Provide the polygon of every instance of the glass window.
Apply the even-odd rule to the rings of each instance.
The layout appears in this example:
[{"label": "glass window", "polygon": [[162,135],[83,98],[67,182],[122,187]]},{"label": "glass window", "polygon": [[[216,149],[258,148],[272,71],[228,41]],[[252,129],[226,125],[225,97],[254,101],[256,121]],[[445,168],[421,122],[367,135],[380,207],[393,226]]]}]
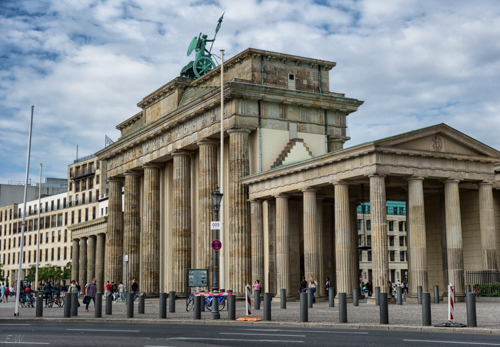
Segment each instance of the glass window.
[{"label": "glass window", "polygon": [[404,252],[400,252],[400,261],[404,262],[405,260]]},{"label": "glass window", "polygon": [[389,231],[394,231],[394,221],[389,221]]},{"label": "glass window", "polygon": [[371,231],[371,220],[367,220],[366,223],[366,229],[369,231]]},{"label": "glass window", "polygon": [[390,261],[395,261],[395,251],[390,251]]},{"label": "glass window", "polygon": [[394,236],[389,236],[389,246],[394,246]]}]

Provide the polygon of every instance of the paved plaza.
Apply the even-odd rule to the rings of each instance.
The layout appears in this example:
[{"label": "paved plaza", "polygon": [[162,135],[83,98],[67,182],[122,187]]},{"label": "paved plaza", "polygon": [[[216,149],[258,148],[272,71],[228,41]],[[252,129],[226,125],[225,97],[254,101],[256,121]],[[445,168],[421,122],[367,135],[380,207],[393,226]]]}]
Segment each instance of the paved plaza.
[{"label": "paved plaza", "polygon": [[[361,300],[358,308],[348,303],[348,324],[339,324],[339,315],[338,306],[330,308],[328,302],[317,302],[314,307],[309,309],[309,323],[304,324],[312,327],[336,325],[340,327],[362,328],[379,326],[379,306],[367,305],[366,300]],[[145,314],[138,314],[138,299],[135,303],[134,314],[134,321],[154,322],[175,322],[186,323],[190,321],[194,323],[193,311],[186,312],[186,301],[180,299],[176,301],[176,313],[167,312],[167,320],[159,320],[159,300],[156,298],[146,299]],[[393,304],[389,305],[389,325],[411,330],[418,329],[422,326],[422,310],[420,305],[405,302],[402,306]],[[498,315],[500,303],[494,303],[478,302],[476,307],[477,313],[477,329],[473,329],[476,333],[486,328],[485,333],[500,333],[500,315]],[[287,309],[280,309],[280,302],[272,302],[272,324],[294,325],[300,323],[300,302],[287,302]],[[92,302],[89,307],[89,312],[85,312],[84,305],[79,308],[78,317],[68,318],[63,318],[64,308],[44,308],[43,318],[72,320],[79,319],[94,319],[94,307]],[[20,314],[19,318],[13,317],[14,309],[13,301],[6,304],[0,304],[0,320],[9,319],[22,320],[35,318],[35,308],[19,308]],[[105,315],[105,306],[103,301],[102,317],[95,320],[118,321],[126,320],[126,305],[121,302],[113,304],[112,315]],[[431,304],[433,325],[447,321],[447,303]],[[465,303],[457,303],[455,308],[456,322],[467,324]],[[245,317],[245,301],[238,300],[236,304],[236,317]],[[210,319],[210,312],[202,312],[202,322],[213,323]],[[261,303],[261,310],[253,310],[253,316],[263,318],[263,303]],[[227,322],[227,306],[221,313],[221,322]],[[463,328],[459,330],[469,331],[473,328]],[[267,324],[270,322],[259,322],[256,324]]]}]

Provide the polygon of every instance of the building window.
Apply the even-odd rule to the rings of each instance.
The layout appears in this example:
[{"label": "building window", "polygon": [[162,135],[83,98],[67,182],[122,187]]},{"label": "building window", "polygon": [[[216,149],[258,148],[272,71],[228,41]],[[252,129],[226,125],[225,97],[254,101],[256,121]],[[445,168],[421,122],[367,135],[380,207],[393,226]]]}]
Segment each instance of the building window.
[{"label": "building window", "polygon": [[57,259],[59,262],[60,258],[60,249],[58,246],[57,251]]},{"label": "building window", "polygon": [[92,191],[89,191],[89,203],[93,202],[92,201]]},{"label": "building window", "polygon": [[63,198],[63,208],[66,208],[66,198]]},{"label": "building window", "polygon": [[394,236],[389,236],[389,246],[394,246]]},{"label": "building window", "polygon": [[58,233],[58,242],[62,241],[61,240],[61,230],[59,230]]},{"label": "building window", "polygon": [[389,221],[389,231],[394,231],[394,221]]},{"label": "building window", "polygon": [[52,231],[52,243],[56,242],[55,241],[55,231]]},{"label": "building window", "polygon": [[65,229],[64,234],[64,241],[66,244],[67,240],[67,229]]},{"label": "building window", "polygon": [[71,211],[71,224],[74,224],[74,211]]},{"label": "building window", "polygon": [[64,247],[64,260],[68,259],[67,258],[67,249],[68,248]]},{"label": "building window", "polygon": [[371,231],[371,220],[367,220],[366,223],[366,230]]},{"label": "building window", "polygon": [[96,217],[96,207],[93,207],[92,218],[93,219],[97,218]]},{"label": "building window", "polygon": [[404,245],[404,237],[402,236],[403,237],[399,237],[399,244],[402,248]]},{"label": "building window", "polygon": [[99,189],[97,189],[96,192],[96,202],[99,198]]},{"label": "building window", "polygon": [[82,193],[82,204],[85,204],[85,193]]},{"label": "building window", "polygon": [[366,252],[368,253],[368,261],[372,261],[372,252],[370,251]]},{"label": "building window", "polygon": [[82,191],[85,191],[86,190],[86,186],[87,180],[83,180],[81,183],[82,187],[81,186]]},{"label": "building window", "polygon": [[85,211],[85,221],[88,221],[88,208],[86,208]]},{"label": "building window", "polygon": [[358,253],[358,260],[361,261],[362,261],[362,253],[364,252],[361,251],[359,252]]},{"label": "building window", "polygon": [[394,251],[390,251],[390,261],[394,262],[395,260],[395,253]]},{"label": "building window", "polygon": [[100,180],[100,175],[96,175],[96,184],[99,184]]},{"label": "building window", "polygon": [[404,225],[403,227],[404,222],[400,221],[399,224],[399,231],[402,232],[403,231]]},{"label": "building window", "polygon": [[64,225],[67,226],[68,222],[68,212],[65,212],[65,216]]},{"label": "building window", "polygon": [[370,246],[371,246],[372,242],[371,244],[371,237],[369,234],[367,237],[367,245]]},{"label": "building window", "polygon": [[400,261],[403,262],[405,261],[405,256],[403,251],[401,251],[400,254]]},{"label": "building window", "polygon": [[45,262],[49,261],[48,260],[48,252],[49,254],[48,249],[46,249],[45,254]]},{"label": "building window", "polygon": [[51,261],[55,260],[54,259],[54,248],[52,248],[51,251]]},{"label": "building window", "polygon": [[81,223],[81,210],[78,210],[78,223]]},{"label": "building window", "polygon": [[360,230],[361,230],[361,224],[362,220],[357,220],[357,229]]},{"label": "building window", "polygon": [[96,169],[100,169],[100,161],[98,160],[96,165]]}]

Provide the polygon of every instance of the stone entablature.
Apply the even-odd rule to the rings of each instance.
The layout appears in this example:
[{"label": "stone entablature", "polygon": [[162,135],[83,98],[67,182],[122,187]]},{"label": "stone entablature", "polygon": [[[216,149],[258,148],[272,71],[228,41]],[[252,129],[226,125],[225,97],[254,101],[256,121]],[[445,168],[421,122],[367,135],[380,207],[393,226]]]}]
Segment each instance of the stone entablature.
[{"label": "stone entablature", "polygon": [[107,215],[93,220],[69,226],[68,225],[68,229],[71,230],[71,237],[73,240],[82,238],[83,237],[88,237],[92,235],[96,235],[101,233],[106,234],[107,222]]}]

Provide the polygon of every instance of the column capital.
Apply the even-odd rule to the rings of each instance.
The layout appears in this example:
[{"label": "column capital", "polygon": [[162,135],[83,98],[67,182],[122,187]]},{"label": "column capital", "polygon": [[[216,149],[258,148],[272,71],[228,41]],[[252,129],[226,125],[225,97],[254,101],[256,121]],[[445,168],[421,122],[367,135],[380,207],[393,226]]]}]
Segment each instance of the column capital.
[{"label": "column capital", "polygon": [[262,203],[263,201],[262,199],[258,198],[249,198],[247,201],[251,203]]},{"label": "column capital", "polygon": [[344,180],[333,180],[329,182],[331,184],[335,186],[338,185],[349,185],[350,183],[348,181]]},{"label": "column capital", "polygon": [[454,178],[450,178],[450,179],[443,180],[442,183],[447,184],[459,184],[461,180],[459,179]]},{"label": "column capital", "polygon": [[378,173],[374,173],[370,174],[364,175],[370,178],[375,177],[385,178],[386,176],[385,174]]},{"label": "column capital", "polygon": [[228,134],[239,133],[244,133],[248,134],[251,133],[252,130],[251,129],[241,128],[230,128],[232,129],[228,129],[227,132]]},{"label": "column capital", "polygon": [[192,151],[180,149],[175,149],[171,154],[172,157],[179,156],[190,156],[194,153]]},{"label": "column capital", "polygon": [[421,176],[412,176],[408,178],[407,177],[407,181],[423,181],[425,178]]},{"label": "column capital", "polygon": [[219,145],[220,142],[214,139],[206,138],[202,139],[197,142],[197,145],[201,147],[202,146],[215,146]]},{"label": "column capital", "polygon": [[491,187],[493,186],[493,182],[489,181],[483,181],[476,184],[479,186],[477,187],[482,186],[491,186]]},{"label": "column capital", "polygon": [[126,178],[128,176],[133,177],[138,177],[142,175],[142,172],[130,170],[128,170],[123,173],[123,174]]},{"label": "column capital", "polygon": [[117,177],[111,177],[113,178],[108,178],[107,181],[109,183],[113,182],[117,183],[121,183],[123,182],[123,178]]},{"label": "column capital", "polygon": [[310,187],[308,187],[300,189],[303,193],[315,193],[319,190],[318,189]]},{"label": "column capital", "polygon": [[162,166],[158,163],[147,163],[143,165],[142,164],[142,168],[147,169],[145,168],[154,169],[160,169]]},{"label": "column capital", "polygon": [[80,236],[80,241],[86,240],[89,238],[86,236],[82,236],[81,238]]},{"label": "column capital", "polygon": [[283,193],[280,193],[273,196],[277,199],[280,198],[287,198],[291,195]]}]

